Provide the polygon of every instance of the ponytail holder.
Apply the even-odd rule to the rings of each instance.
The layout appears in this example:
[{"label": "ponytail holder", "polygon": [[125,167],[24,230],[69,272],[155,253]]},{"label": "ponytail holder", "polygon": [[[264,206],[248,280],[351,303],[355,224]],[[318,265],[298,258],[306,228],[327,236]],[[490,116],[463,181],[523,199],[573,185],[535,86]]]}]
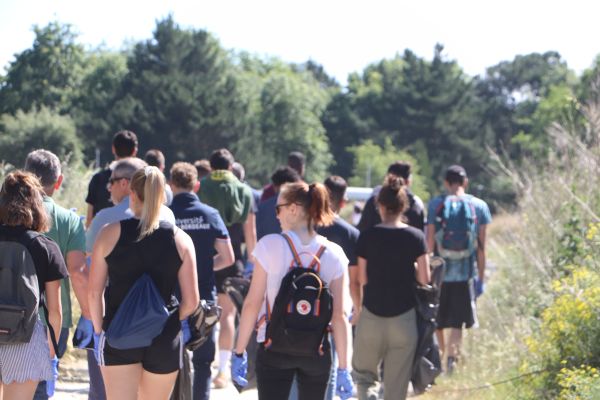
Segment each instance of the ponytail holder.
[{"label": "ponytail holder", "polygon": [[313,183],[308,186],[308,192],[309,206],[312,203],[313,197],[312,195],[315,187],[317,186],[315,185],[317,184]]},{"label": "ponytail holder", "polygon": [[145,178],[146,176],[147,178],[152,170],[152,166],[146,166],[145,165],[144,170]]}]

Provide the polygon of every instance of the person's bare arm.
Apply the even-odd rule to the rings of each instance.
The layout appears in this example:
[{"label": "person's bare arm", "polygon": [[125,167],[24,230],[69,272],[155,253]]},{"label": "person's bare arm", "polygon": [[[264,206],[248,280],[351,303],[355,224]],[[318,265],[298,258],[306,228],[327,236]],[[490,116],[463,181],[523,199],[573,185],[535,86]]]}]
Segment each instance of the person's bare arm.
[{"label": "person's bare arm", "polygon": [[88,229],[91,224],[94,214],[94,206],[88,203],[87,205],[87,209],[85,223],[85,228]]},{"label": "person's bare arm", "polygon": [[214,247],[217,253],[213,259],[213,270],[217,271],[230,266],[234,264],[235,260],[234,255],[230,239],[216,239]]},{"label": "person's bare arm", "polygon": [[368,280],[367,277],[367,260],[361,257],[357,257],[357,271],[356,276],[358,289],[356,293],[357,297],[355,301],[356,307],[354,310],[352,318],[352,325],[357,325],[362,309],[363,300],[364,296],[364,285],[366,285]]},{"label": "person's bare arm", "polygon": [[485,277],[486,257],[486,231],[487,225],[480,225],[478,235],[477,260],[478,276],[480,281],[483,282]]},{"label": "person's bare arm", "polygon": [[253,257],[252,254],[256,245],[257,240],[256,227],[256,215],[252,212],[248,213],[248,217],[243,225],[244,237],[246,248],[246,252],[250,261]]},{"label": "person's bare arm", "polygon": [[427,224],[426,230],[427,250],[429,253],[433,253],[435,250],[435,228],[436,230],[435,224]]},{"label": "person's bare arm", "polygon": [[193,313],[198,306],[200,299],[198,284],[198,279],[196,263],[196,257],[194,245],[189,235],[180,229],[176,229],[175,240],[178,252],[183,261],[178,273],[178,280],[181,293],[181,301],[179,305],[179,319],[183,320]]},{"label": "person's bare arm", "polygon": [[342,274],[342,276],[332,281],[330,285],[333,298],[333,312],[331,321],[336,350],[338,357],[339,369],[347,369],[350,364],[350,355],[351,351],[350,346],[352,342],[351,337],[351,331],[344,311],[345,307],[344,302],[345,297],[344,292],[348,286],[347,278],[347,274]]},{"label": "person's bare arm", "polygon": [[429,284],[431,280],[431,275],[430,271],[429,258],[428,254],[423,254],[417,258],[416,265],[416,278],[419,284],[424,286]]},{"label": "person's bare arm", "polygon": [[[349,284],[350,295],[352,299],[354,313],[357,313],[361,306],[362,291],[362,287],[359,281],[359,270],[357,265],[351,265],[348,270],[350,283]],[[352,323],[354,326],[355,322],[353,317]]]},{"label": "person's bare arm", "polygon": [[[57,341],[61,332],[62,324],[61,290],[60,284],[61,280],[54,280],[56,281],[45,282],[44,286],[45,290],[45,301],[48,311],[47,320],[54,333]],[[48,342],[50,350],[50,357],[53,358],[56,354],[50,335],[48,335]]]},{"label": "person's bare arm", "polygon": [[257,260],[255,262],[255,268],[252,277],[250,288],[247,296],[244,302],[238,330],[238,336],[235,347],[235,353],[240,354],[244,352],[247,346],[253,331],[255,327],[258,315],[266,294],[267,282],[267,273]]},{"label": "person's bare arm", "polygon": [[88,283],[88,273],[86,265],[85,254],[83,251],[78,250],[74,250],[66,253],[66,264],[75,296],[79,303],[81,309],[81,313],[86,319],[90,319],[90,313],[88,303],[87,291]]},{"label": "person's bare arm", "polygon": [[104,305],[103,296],[108,276],[108,267],[105,258],[112,250],[116,244],[120,235],[120,223],[113,223],[105,226],[99,233],[95,242],[91,256],[91,263],[88,284],[88,302],[89,310],[95,333],[98,334],[102,331],[102,327],[104,312]]}]

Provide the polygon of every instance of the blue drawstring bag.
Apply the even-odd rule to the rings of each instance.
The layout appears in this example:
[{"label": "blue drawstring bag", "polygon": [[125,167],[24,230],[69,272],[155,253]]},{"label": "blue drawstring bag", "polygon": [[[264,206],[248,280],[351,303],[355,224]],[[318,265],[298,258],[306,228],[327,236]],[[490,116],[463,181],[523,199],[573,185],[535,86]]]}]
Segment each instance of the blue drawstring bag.
[{"label": "blue drawstring bag", "polygon": [[105,334],[106,339],[111,347],[122,350],[149,346],[154,338],[161,333],[169,316],[168,310],[160,293],[149,275],[143,274],[134,284],[119,307]]}]

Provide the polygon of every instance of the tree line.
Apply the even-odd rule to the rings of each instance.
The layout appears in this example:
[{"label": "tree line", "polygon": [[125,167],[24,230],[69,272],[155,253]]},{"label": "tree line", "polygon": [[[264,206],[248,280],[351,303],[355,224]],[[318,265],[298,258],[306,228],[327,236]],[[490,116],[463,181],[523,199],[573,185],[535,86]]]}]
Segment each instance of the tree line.
[{"label": "tree line", "polygon": [[554,121],[571,127],[583,125],[586,104],[593,95],[592,87],[600,67],[600,58],[578,77],[556,51],[521,55],[488,68],[483,76],[468,76],[456,61],[446,58],[442,44],[434,46],[432,59],[420,58],[410,50],[368,65],[363,71],[350,74],[347,85],[343,87],[313,59],[298,65],[225,49],[210,31],[181,28],[171,16],[158,21],[151,38],[132,44],[122,51],[88,50],[79,42],[72,26],[55,22],[34,29],[35,37],[32,47],[18,54],[0,77],[0,158],[17,166],[32,148],[45,147],[64,157],[89,163],[97,159],[102,165],[111,159],[110,142],[113,133],[120,129],[131,129],[140,137],[141,151],[160,147],[169,162],[206,158],[214,148],[229,147],[246,168],[250,182],[257,185],[267,182],[272,171],[285,160],[289,151],[302,150],[308,157],[307,179],[320,180],[330,173],[345,176],[353,185],[375,185],[381,182],[388,161],[402,157],[415,162],[417,191],[426,198],[439,190],[441,173],[448,164],[461,163],[470,172],[471,191],[489,200],[494,207],[511,205],[515,194],[509,179],[494,171],[491,154],[496,152],[517,165],[550,156],[547,151],[552,138],[548,128]]}]

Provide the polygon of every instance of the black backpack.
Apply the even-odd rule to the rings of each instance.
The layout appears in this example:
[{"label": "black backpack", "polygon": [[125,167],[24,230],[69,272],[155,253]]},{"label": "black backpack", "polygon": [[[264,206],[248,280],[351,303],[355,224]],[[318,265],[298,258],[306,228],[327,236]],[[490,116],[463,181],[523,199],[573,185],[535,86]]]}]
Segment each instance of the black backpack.
[{"label": "black backpack", "polygon": [[29,343],[38,317],[38,306],[40,302],[40,296],[37,276],[34,262],[28,246],[39,234],[32,231],[26,231],[16,240],[12,240],[4,234],[0,234],[0,344]]},{"label": "black backpack", "polygon": [[297,356],[309,356],[322,355],[329,349],[328,334],[332,313],[333,298],[327,284],[319,277],[320,258],[326,249],[325,246],[321,246],[308,267],[303,267],[299,256],[289,236],[282,234],[291,249],[294,259],[289,271],[284,277],[274,303],[272,313],[267,299],[267,324],[265,346],[265,350]]}]

